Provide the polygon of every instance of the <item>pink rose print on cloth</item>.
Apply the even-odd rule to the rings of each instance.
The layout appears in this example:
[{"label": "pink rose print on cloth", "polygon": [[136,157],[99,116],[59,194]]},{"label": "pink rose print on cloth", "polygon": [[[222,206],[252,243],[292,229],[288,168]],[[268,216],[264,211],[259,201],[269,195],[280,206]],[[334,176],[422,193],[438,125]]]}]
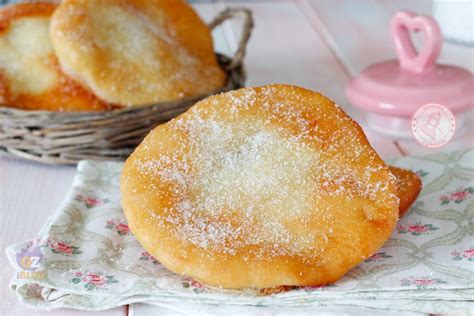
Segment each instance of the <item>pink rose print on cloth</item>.
[{"label": "pink rose print on cloth", "polygon": [[425,289],[438,284],[444,284],[448,283],[440,279],[427,277],[409,277],[401,280],[401,285],[404,286],[416,286],[417,289]]},{"label": "pink rose print on cloth", "polygon": [[382,261],[387,258],[392,258],[392,256],[388,255],[384,252],[379,252],[374,254],[364,261],[368,263],[371,262],[377,262]]},{"label": "pink rose print on cloth", "polygon": [[108,229],[114,229],[118,235],[123,236],[132,234],[128,226],[123,220],[111,219],[107,221],[107,225],[105,227]]},{"label": "pink rose print on cloth", "polygon": [[41,292],[42,288],[39,284],[35,283],[29,283],[27,286],[26,291],[27,297],[30,298],[41,298]]},{"label": "pink rose print on cloth", "polygon": [[153,263],[154,264],[160,264],[158,260],[152,256],[152,255],[145,251],[143,251],[140,256],[139,260],[145,261],[149,261]]},{"label": "pink rose print on cloth", "polygon": [[90,196],[86,196],[82,194],[77,194],[75,198],[75,200],[79,202],[83,202],[88,209],[101,205],[105,204],[106,203],[110,201],[107,199],[98,199]]},{"label": "pink rose print on cloth", "polygon": [[48,239],[47,244],[52,253],[59,254],[67,256],[71,256],[80,254],[82,252],[78,246],[74,246],[69,242],[65,242],[49,240]]},{"label": "pink rose print on cloth", "polygon": [[201,283],[191,278],[187,278],[181,283],[184,289],[185,288],[191,288],[194,293],[198,294],[206,291],[206,286]]},{"label": "pink rose print on cloth", "polygon": [[93,290],[104,289],[106,290],[108,288],[107,285],[119,282],[116,280],[115,276],[109,275],[104,275],[100,273],[82,272],[74,272],[74,277],[70,281],[71,283],[76,284],[82,284],[85,289],[89,291]]},{"label": "pink rose print on cloth", "polygon": [[474,193],[474,188],[473,187],[469,187],[465,188],[461,188],[449,194],[444,194],[438,198],[441,202],[441,205],[445,205],[451,203],[449,202],[453,202],[459,204],[461,203],[471,196],[472,193]]},{"label": "pink rose print on cloth", "polygon": [[474,246],[471,246],[467,249],[463,249],[463,248],[455,250],[451,252],[452,260],[459,261],[463,260],[467,260],[473,262],[474,262]]},{"label": "pink rose print on cloth", "polygon": [[431,232],[439,229],[431,224],[423,224],[420,222],[417,223],[411,224],[398,224],[397,229],[398,233],[401,234],[405,234],[409,233],[415,236],[417,236]]}]

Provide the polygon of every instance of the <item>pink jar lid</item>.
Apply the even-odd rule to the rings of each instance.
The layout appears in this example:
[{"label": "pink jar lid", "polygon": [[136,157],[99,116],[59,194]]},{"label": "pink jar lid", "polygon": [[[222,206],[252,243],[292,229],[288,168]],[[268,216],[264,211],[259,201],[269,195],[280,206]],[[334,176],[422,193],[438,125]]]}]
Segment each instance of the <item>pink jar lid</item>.
[{"label": "pink jar lid", "polygon": [[[392,19],[390,27],[392,38],[395,44],[398,60],[391,60],[369,66],[361,74],[350,81],[346,87],[346,94],[348,98],[354,105],[367,111],[382,114],[386,116],[411,117],[419,107],[429,103],[437,103],[445,106],[454,113],[462,112],[474,107],[474,78],[470,71],[456,66],[436,64],[436,60],[440,53],[442,42],[441,32],[435,20],[428,16],[418,16],[409,12],[403,11],[395,14]],[[424,46],[418,54],[409,37],[411,31],[417,32],[422,30],[424,38]]]}]

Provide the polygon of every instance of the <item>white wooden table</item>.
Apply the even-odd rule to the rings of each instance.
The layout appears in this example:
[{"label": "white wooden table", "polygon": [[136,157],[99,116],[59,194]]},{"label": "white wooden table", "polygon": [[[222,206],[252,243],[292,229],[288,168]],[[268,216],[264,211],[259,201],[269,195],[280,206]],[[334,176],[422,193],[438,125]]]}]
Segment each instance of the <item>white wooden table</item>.
[{"label": "white wooden table", "polygon": [[[316,90],[332,98],[357,120],[362,121],[362,114],[350,105],[344,94],[344,86],[350,77],[372,63],[395,56],[388,35],[388,25],[391,15],[398,9],[407,9],[430,15],[432,4],[429,0],[398,0],[394,1],[370,0],[337,0],[223,1],[217,0],[212,2],[199,2],[194,6],[205,20],[209,20],[226,7],[245,6],[253,11],[256,24],[248,49],[245,61],[248,73],[248,85],[259,85],[271,83],[290,83]],[[8,289],[8,283],[15,270],[7,262],[4,251],[6,246],[18,241],[32,238],[59,204],[72,183],[76,167],[68,166],[50,166],[0,156],[0,315],[81,315],[87,313],[70,310],[57,310],[50,312],[34,311],[19,304],[16,297]],[[384,159],[410,154],[421,154],[432,151],[414,142],[390,139],[366,130],[373,146]],[[474,71],[474,49],[445,43],[440,61],[460,65]],[[229,55],[236,47],[240,28],[237,21],[225,25],[214,32],[216,49]],[[134,304],[99,313],[103,315],[174,315],[178,312],[142,304]],[[461,137],[438,150],[450,150],[474,147],[474,133],[472,129]]]}]

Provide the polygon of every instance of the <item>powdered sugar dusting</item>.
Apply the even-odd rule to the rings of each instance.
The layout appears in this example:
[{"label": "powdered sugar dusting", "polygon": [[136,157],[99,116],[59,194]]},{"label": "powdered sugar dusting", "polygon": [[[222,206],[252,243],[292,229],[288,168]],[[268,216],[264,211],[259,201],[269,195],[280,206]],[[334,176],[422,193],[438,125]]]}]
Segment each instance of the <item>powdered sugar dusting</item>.
[{"label": "powdered sugar dusting", "polygon": [[[388,190],[389,183],[373,179],[386,170],[386,166],[368,163],[377,157],[361,144],[353,128],[343,128],[330,134],[325,132],[326,118],[316,123],[306,110],[310,109],[323,118],[325,110],[316,105],[294,106],[300,102],[298,95],[275,102],[274,87],[270,86],[257,91],[251,89],[229,93],[207,100],[212,106],[205,107],[197,105],[186,114],[168,123],[168,127],[177,147],[171,151],[165,150],[150,154],[158,158],[151,160],[137,160],[135,164],[139,171],[146,176],[157,177],[170,189],[171,205],[159,212],[148,211],[158,224],[173,227],[175,235],[196,246],[219,253],[235,254],[244,249],[256,255],[283,255],[306,254],[317,255],[325,251],[324,245],[330,242],[335,219],[321,201],[333,198],[353,199],[361,198],[375,201]],[[337,113],[328,113],[336,123],[341,120],[341,110],[332,107]],[[148,137],[141,146],[144,151],[155,151]],[[367,168],[358,169],[356,161],[367,160]],[[367,221],[377,217],[376,213],[366,212]],[[389,201],[397,198],[389,194]],[[351,142],[346,142],[353,135]]]},{"label": "powdered sugar dusting", "polygon": [[[69,75],[92,89],[96,94],[107,101],[128,106],[148,104],[161,101],[175,100],[187,96],[194,96],[212,91],[222,86],[225,80],[225,75],[218,65],[212,47],[212,41],[209,32],[198,18],[191,15],[192,9],[184,3],[176,2],[174,10],[180,10],[185,16],[194,18],[177,20],[170,16],[168,5],[151,1],[138,3],[118,0],[114,1],[65,1],[60,5],[53,18],[51,37],[60,62]],[[185,40],[188,35],[201,38],[199,45]],[[186,29],[186,33],[177,30]]]}]

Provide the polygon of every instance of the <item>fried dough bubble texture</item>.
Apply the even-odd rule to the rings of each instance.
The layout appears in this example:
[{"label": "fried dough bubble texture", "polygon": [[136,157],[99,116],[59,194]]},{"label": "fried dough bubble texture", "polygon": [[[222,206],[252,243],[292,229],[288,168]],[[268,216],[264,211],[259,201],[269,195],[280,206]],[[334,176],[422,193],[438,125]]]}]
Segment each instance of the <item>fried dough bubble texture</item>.
[{"label": "fried dough bubble texture", "polygon": [[213,96],[199,102],[184,114],[153,129],[127,160],[121,176],[122,205],[131,230],[142,246],[170,270],[196,279],[209,285],[227,288],[267,288],[281,286],[323,285],[335,281],[382,246],[389,237],[398,219],[398,201],[395,177],[369,144],[360,127],[330,100],[319,93],[290,85],[270,85],[241,89]]},{"label": "fried dough bubble texture", "polygon": [[185,97],[205,94],[216,90],[224,85],[226,80],[225,74],[219,66],[214,52],[212,38],[208,27],[184,0],[63,0],[54,13],[51,24],[51,39],[61,65],[67,74],[89,88],[103,100],[122,106],[143,105],[179,99]]},{"label": "fried dough bubble texture", "polygon": [[406,214],[410,207],[414,202],[418,196],[422,188],[422,183],[420,179],[417,174],[409,170],[404,169],[392,166],[389,166],[390,170],[396,178],[397,188],[398,188],[397,195],[400,201],[399,206],[399,216],[401,217]]}]

